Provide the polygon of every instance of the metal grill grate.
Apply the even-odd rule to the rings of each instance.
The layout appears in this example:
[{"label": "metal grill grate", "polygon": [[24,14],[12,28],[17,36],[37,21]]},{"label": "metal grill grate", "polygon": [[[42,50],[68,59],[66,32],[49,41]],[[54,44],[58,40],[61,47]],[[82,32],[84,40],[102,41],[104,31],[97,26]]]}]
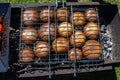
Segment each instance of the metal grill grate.
[{"label": "metal grill grate", "polygon": [[[60,53],[54,52],[50,49],[49,54],[50,52],[50,61],[53,62],[61,63],[62,62],[71,63],[71,62],[68,57],[68,53],[58,54]],[[86,7],[82,7],[82,8],[75,6],[66,6],[65,8],[69,10],[71,13],[72,15],[73,13],[74,12],[83,12],[88,8]],[[33,47],[34,47],[36,43],[28,45],[24,44],[21,40],[20,38],[19,47],[20,49],[25,47],[29,47],[33,49]],[[48,24],[53,23],[55,23],[55,27],[56,29],[54,30],[57,30],[57,28],[60,23],[56,18],[57,17],[54,17],[54,21],[53,19],[51,22],[49,18]],[[83,31],[83,27],[85,26],[81,27],[75,27],[73,23],[72,21],[73,30],[73,34],[75,30],[78,30]],[[37,30],[38,30],[39,26],[45,23],[45,22],[40,21],[37,23],[38,24],[33,27]],[[54,9],[54,14],[56,14],[56,10],[59,8],[48,6],[48,10],[52,9],[50,8]],[[22,24],[22,20],[21,23],[20,31],[21,31],[26,27]],[[48,38],[49,39],[48,42],[50,46],[50,48],[52,43],[49,35]],[[81,60],[77,62],[87,61],[87,62],[91,60],[84,59],[84,58]],[[69,48],[67,52],[71,49],[70,48],[74,47],[75,48],[76,48],[75,44],[74,46],[72,46],[69,44],[70,47]],[[100,41],[102,45],[101,39],[100,37],[102,36],[99,34],[98,41]],[[99,21],[99,17],[96,21],[96,22],[100,27]],[[55,34],[56,38],[60,37],[60,35]],[[70,40],[70,38],[67,33],[67,40]],[[66,16],[66,22],[69,22],[68,18]],[[99,60],[103,60],[102,55],[101,58],[97,59]],[[97,7],[93,7],[96,9],[97,13],[98,11]],[[40,37],[36,42],[39,41],[41,41]],[[41,9],[38,8],[38,13]],[[44,60],[49,59],[47,58],[45,59],[43,59]],[[21,11],[22,12],[23,12],[22,8]],[[63,6],[58,6],[61,7]],[[41,59],[38,60],[43,60]],[[97,61],[96,59],[95,61]]]}]

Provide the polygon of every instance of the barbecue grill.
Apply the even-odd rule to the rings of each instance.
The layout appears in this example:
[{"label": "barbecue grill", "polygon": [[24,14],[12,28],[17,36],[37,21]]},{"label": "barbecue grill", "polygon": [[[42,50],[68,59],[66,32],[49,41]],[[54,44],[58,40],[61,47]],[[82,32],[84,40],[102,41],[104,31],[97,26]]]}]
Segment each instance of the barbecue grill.
[{"label": "barbecue grill", "polygon": [[[120,52],[119,45],[120,41],[118,40],[120,39],[119,34],[120,34],[119,30],[120,22],[119,24],[120,18],[118,12],[117,5],[103,4],[95,3],[97,2],[88,3],[68,2],[64,3],[64,1],[61,3],[57,3],[59,2],[54,3],[38,4],[15,4],[10,6],[9,4],[5,3],[1,3],[0,5],[3,9],[5,6],[5,12],[3,10],[3,12],[6,16],[4,17],[4,21],[5,29],[4,34],[6,35],[3,43],[1,43],[7,46],[3,46],[3,49],[1,49],[3,54],[1,60],[0,58],[0,68],[1,66],[0,72],[8,74],[14,75],[14,77],[31,77],[48,76],[51,80],[52,76],[51,78],[52,75],[65,74],[71,74],[71,73],[76,77],[77,77],[77,73],[86,72],[97,71],[110,69],[108,68],[114,63],[119,63],[120,61],[120,55],[119,50]],[[20,50],[24,48],[30,48],[34,49],[35,43],[28,45],[24,44],[20,37],[21,35],[21,31],[27,26],[24,26],[22,19],[22,14],[25,9],[32,8],[36,9],[39,13],[42,9],[47,8],[49,12],[51,8],[52,9],[54,10],[54,14],[56,14],[56,10],[61,7],[64,7],[70,11],[70,14],[73,14],[73,12],[85,12],[86,9],[90,8],[94,8],[99,16],[95,22],[99,25],[99,34],[97,39],[100,43],[102,47],[102,52],[100,57],[96,59],[92,60],[87,59],[83,57],[81,60],[76,60],[76,56],[73,62],[71,62],[68,56],[67,52],[63,54],[58,54],[57,52],[53,52],[50,48],[50,47],[52,43],[50,35],[48,34],[48,42],[49,46],[48,57],[42,59],[42,58],[35,57],[34,61],[28,63],[24,63],[20,61]],[[61,23],[56,19],[55,15],[52,21],[48,15],[48,24],[53,23],[55,24],[55,28],[57,28],[57,26]],[[72,30],[74,36],[74,30],[79,30],[83,31],[83,27],[75,27],[72,19],[73,32]],[[40,20],[34,27],[37,30],[44,22]],[[69,51],[71,47],[72,48],[76,49],[76,45],[68,47],[70,48],[66,51]],[[69,20],[66,16],[66,22],[69,22]],[[8,27],[10,27],[10,36],[9,34]],[[56,35],[55,33],[55,40],[58,36],[57,33]],[[67,40],[69,40],[70,39],[67,34]],[[39,37],[36,42],[41,40]],[[51,33],[49,32],[50,28],[48,28],[48,33]],[[75,53],[74,56],[76,55],[76,51],[74,49]],[[9,59],[7,58],[8,56],[9,54]],[[6,57],[3,60],[2,58]],[[6,4],[6,6],[3,5]],[[10,20],[10,25],[9,23]],[[9,66],[8,64],[9,61]]]}]

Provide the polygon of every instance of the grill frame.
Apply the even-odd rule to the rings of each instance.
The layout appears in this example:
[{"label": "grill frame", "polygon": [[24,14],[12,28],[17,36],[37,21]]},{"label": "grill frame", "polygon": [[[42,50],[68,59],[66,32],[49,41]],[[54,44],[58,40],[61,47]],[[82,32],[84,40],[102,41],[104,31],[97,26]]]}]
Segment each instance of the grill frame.
[{"label": "grill frame", "polygon": [[[49,64],[49,66],[48,67],[47,66],[45,70],[48,74],[50,79],[51,78],[52,72],[51,71],[56,71],[55,75],[56,74],[59,73],[59,71],[58,72],[56,70],[60,70],[63,71],[63,70],[61,70],[63,68],[65,69],[67,68],[70,69],[70,66],[67,65],[64,65],[64,68],[63,65],[61,65],[62,66],[62,68],[60,67],[60,65],[58,67],[53,68],[49,67],[51,65]],[[106,60],[98,65],[97,67],[104,66],[107,65],[108,66],[108,65],[111,65],[112,63],[117,63],[117,62],[120,62],[118,59],[114,61],[114,60],[112,61],[108,59],[108,60]],[[37,7],[37,6],[44,6],[44,5],[48,5],[48,4],[42,4],[40,5],[39,3],[38,5],[30,5],[28,4],[28,5],[12,5],[12,8],[19,7],[20,9],[21,7],[26,7],[26,6],[29,7],[29,6],[32,6],[32,7]],[[100,8],[102,10],[103,6],[107,6],[107,5],[97,5],[95,4],[95,5],[92,5],[92,6],[98,6],[98,8]],[[112,18],[111,21],[108,22],[108,24],[105,25],[108,25],[109,24],[111,25],[114,24],[116,22],[112,21]],[[20,74],[19,77],[31,77],[26,75],[26,74]],[[83,72],[90,72],[90,70],[87,71],[87,70],[84,71],[85,67],[84,68],[80,68],[81,70],[80,72],[82,72],[83,69]],[[113,5],[115,10],[117,10],[117,6],[116,5]],[[42,67],[41,69],[36,69],[35,71],[38,71],[39,70],[43,71]],[[91,4],[88,5],[88,4],[86,4],[85,5],[83,4],[83,6],[91,6]],[[75,75],[76,74],[76,72],[74,72],[74,69],[72,73],[74,73],[74,76],[77,76]],[[73,3],[73,4],[68,4],[68,5],[76,5]],[[114,12],[114,15],[117,14],[117,11],[116,12]],[[40,75],[36,74],[34,76],[40,76]],[[105,67],[102,67],[102,69],[100,69],[100,70],[104,69]],[[96,70],[93,70],[93,71],[100,71],[96,69]],[[107,8],[109,8],[109,6],[112,6],[112,5],[108,5],[108,7]],[[53,6],[53,4],[49,4],[51,6],[52,5]],[[111,21],[112,21],[112,24],[111,24]],[[95,67],[92,67],[92,68],[95,68]],[[118,15],[116,15],[118,17]],[[47,68],[49,68],[49,70]],[[42,74],[41,76],[43,76]],[[80,5],[80,4],[77,4]],[[116,20],[116,17],[115,17]],[[26,72],[25,70],[23,72],[25,71]],[[53,65],[53,66],[55,66]],[[78,67],[80,67],[78,66]],[[65,71],[64,72],[65,73]],[[29,73],[28,74],[29,75]],[[63,74],[61,73],[61,74]],[[67,4],[67,3],[66,3]],[[54,5],[55,6],[55,5]],[[101,14],[102,14],[102,13]],[[118,19],[118,18],[117,18]],[[120,19],[119,19],[120,20]],[[18,66],[18,65],[17,65]],[[19,66],[20,67],[20,66]],[[92,70],[91,70],[92,71]],[[79,73],[79,72],[78,73]],[[31,75],[32,76],[32,75]]]}]

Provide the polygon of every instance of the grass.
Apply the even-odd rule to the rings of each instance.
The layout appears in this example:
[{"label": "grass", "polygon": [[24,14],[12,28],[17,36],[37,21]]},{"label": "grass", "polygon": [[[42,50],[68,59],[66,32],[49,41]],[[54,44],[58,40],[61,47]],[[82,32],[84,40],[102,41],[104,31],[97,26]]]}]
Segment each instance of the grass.
[{"label": "grass", "polygon": [[[57,0],[0,0],[0,2],[9,2],[13,4],[22,4],[27,3],[25,4],[30,3],[28,4],[37,3],[42,3],[51,2],[55,2]],[[117,4],[119,9],[119,14],[120,12],[120,0],[103,0],[103,1],[108,2],[112,4]],[[84,2],[91,2],[93,0],[79,0],[77,1]],[[58,2],[62,1],[62,0],[58,0]],[[64,0],[65,1],[67,0]],[[101,1],[102,1],[102,0],[101,0]]]},{"label": "grass", "polygon": [[115,68],[115,69],[117,80],[120,80],[120,67],[118,66],[116,67]]},{"label": "grass", "polygon": [[[57,0],[0,0],[0,2],[9,2],[13,4],[27,4],[30,3],[28,4],[37,3],[42,3],[51,2],[55,2]],[[58,0],[59,3],[61,0]]]},{"label": "grass", "polygon": [[[8,1],[13,4],[24,4],[24,3],[28,4],[29,2],[29,4],[36,3],[42,3],[51,2],[55,2],[57,0],[0,0],[0,2],[8,2]],[[119,14],[120,12],[120,0],[105,0],[103,1],[108,2],[112,4],[117,4],[119,9]],[[115,71],[117,80],[120,80],[120,67],[118,66],[119,67],[115,67]],[[78,0],[81,2],[91,2],[93,0]],[[61,0],[58,0],[59,3]],[[106,77],[107,75],[108,74],[105,75]],[[107,78],[106,80],[108,80]],[[111,80],[110,78],[109,80]],[[104,73],[105,73],[105,72],[104,71]],[[109,76],[110,75],[108,75],[108,76]],[[112,76],[112,75],[111,74],[111,76]]]}]

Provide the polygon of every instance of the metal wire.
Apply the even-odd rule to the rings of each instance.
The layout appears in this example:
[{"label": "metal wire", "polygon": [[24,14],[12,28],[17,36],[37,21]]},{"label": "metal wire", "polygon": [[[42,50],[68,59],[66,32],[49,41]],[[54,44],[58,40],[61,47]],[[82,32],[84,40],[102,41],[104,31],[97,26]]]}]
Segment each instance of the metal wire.
[{"label": "metal wire", "polygon": [[49,77],[51,80],[51,63],[50,65],[51,61],[50,59],[51,59],[50,55],[51,53],[50,42],[51,44],[50,32],[50,6],[48,6],[48,12],[49,10],[48,17],[48,25],[49,23],[48,30],[48,37],[49,41],[48,39],[49,47]]},{"label": "metal wire", "polygon": [[72,20],[72,26],[74,39],[74,77],[76,77],[76,72],[77,74],[76,69],[76,45],[75,47],[76,43],[75,41],[76,37],[75,39],[75,33],[73,20],[74,16],[73,15],[73,6],[71,6],[71,10]]}]

